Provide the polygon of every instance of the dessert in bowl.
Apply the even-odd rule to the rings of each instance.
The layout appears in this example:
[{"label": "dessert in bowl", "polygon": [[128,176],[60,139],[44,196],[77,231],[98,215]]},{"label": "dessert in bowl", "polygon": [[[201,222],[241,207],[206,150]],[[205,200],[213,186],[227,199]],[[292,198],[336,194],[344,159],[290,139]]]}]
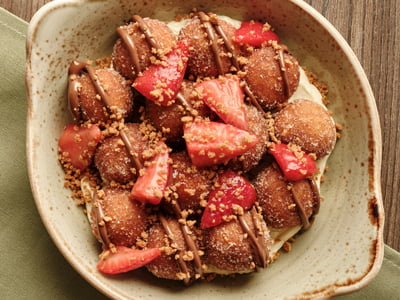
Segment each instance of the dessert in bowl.
[{"label": "dessert in bowl", "polygon": [[[57,1],[44,7],[32,20],[28,40],[27,78],[29,101],[28,147],[29,165],[32,186],[39,210],[51,235],[62,252],[76,269],[91,283],[109,296],[116,298],[145,298],[149,295],[165,299],[198,295],[215,298],[226,297],[281,298],[320,297],[349,292],[362,287],[372,279],[379,269],[383,255],[382,240],[383,214],[379,184],[380,150],[380,133],[374,100],[362,69],[348,46],[332,27],[310,7],[301,2],[257,2],[245,7],[239,3],[229,2],[214,3],[196,2],[175,3],[173,7],[163,4],[148,2],[141,4],[133,2]],[[329,88],[328,101],[336,121],[343,124],[346,130],[341,139],[337,143],[328,161],[329,170],[321,187],[321,206],[313,225],[297,238],[290,253],[284,254],[266,268],[250,274],[232,277],[219,277],[211,282],[198,281],[190,287],[184,287],[179,282],[157,279],[143,269],[112,277],[96,271],[100,250],[86,217],[71,198],[70,191],[64,187],[64,171],[58,160],[58,140],[65,125],[72,122],[73,117],[69,111],[67,93],[69,79],[67,71],[72,61],[85,61],[111,55],[118,36],[115,29],[131,20],[133,14],[164,21],[175,20],[176,16],[189,13],[194,6],[199,10],[228,16],[237,20],[259,20],[270,23],[283,42],[303,66],[317,75],[319,81],[326,83]],[[253,184],[260,189],[265,188],[265,179]],[[287,122],[287,116],[282,113],[279,118],[281,123]],[[292,236],[299,228],[285,237],[281,237],[282,242]]]}]

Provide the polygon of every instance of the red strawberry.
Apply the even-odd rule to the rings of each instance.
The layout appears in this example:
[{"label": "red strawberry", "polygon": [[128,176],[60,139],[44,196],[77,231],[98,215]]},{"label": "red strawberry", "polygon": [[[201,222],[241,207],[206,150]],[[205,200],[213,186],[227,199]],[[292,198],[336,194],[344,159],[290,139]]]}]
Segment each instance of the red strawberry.
[{"label": "red strawberry", "polygon": [[97,269],[103,273],[110,274],[117,274],[127,272],[132,270],[137,269],[145,265],[158,257],[161,253],[158,248],[150,248],[142,250],[129,248],[124,246],[115,246],[115,252],[109,249],[103,252],[100,256],[100,260],[97,265]]},{"label": "red strawberry", "polygon": [[205,167],[223,163],[226,163],[229,159],[242,154],[255,146],[258,141],[257,137],[245,131],[228,124],[201,120],[191,123],[185,125],[184,130],[184,136],[188,152],[193,164],[198,167]]},{"label": "red strawberry", "polygon": [[201,227],[206,228],[215,226],[227,220],[226,218],[235,214],[235,205],[240,206],[243,210],[247,210],[251,208],[255,202],[256,198],[256,192],[253,186],[243,177],[232,171],[229,170],[218,176],[218,182],[215,189],[211,191],[208,202],[201,219]]},{"label": "red strawberry", "polygon": [[278,44],[280,41],[279,37],[271,30],[270,30],[268,25],[255,21],[246,21],[241,23],[241,27],[235,31],[234,36],[234,41],[238,43],[243,43],[255,47],[261,47],[262,43],[270,41],[276,41]]},{"label": "red strawberry", "polygon": [[97,145],[101,139],[101,131],[98,126],[93,124],[85,125],[70,124],[65,127],[59,139],[59,151],[62,157],[62,160],[69,162],[77,169],[81,170],[81,171],[85,169],[91,164]]},{"label": "red strawberry", "polygon": [[284,175],[287,180],[294,181],[304,179],[312,175],[317,169],[315,161],[308,155],[302,151],[295,151],[289,148],[287,144],[275,144],[267,151],[274,156]]},{"label": "red strawberry", "polygon": [[132,189],[131,194],[133,199],[145,203],[150,203],[155,205],[159,204],[164,194],[165,189],[167,185],[168,178],[170,170],[169,157],[169,150],[164,142],[160,142],[159,147],[154,150],[158,152],[149,163],[149,164],[145,169],[143,174],[139,176],[133,188]]},{"label": "red strawberry", "polygon": [[219,77],[221,78],[204,81],[195,86],[198,88],[203,101],[226,123],[237,127],[243,130],[248,130],[248,126],[244,109],[244,94],[240,86],[239,78],[235,77]]},{"label": "red strawberry", "polygon": [[181,86],[187,65],[189,50],[189,45],[187,40],[180,40],[175,48],[171,52],[166,55],[166,59],[158,63],[150,65],[143,73],[142,75],[136,78],[133,85],[143,96],[162,105],[166,106],[172,104]]}]

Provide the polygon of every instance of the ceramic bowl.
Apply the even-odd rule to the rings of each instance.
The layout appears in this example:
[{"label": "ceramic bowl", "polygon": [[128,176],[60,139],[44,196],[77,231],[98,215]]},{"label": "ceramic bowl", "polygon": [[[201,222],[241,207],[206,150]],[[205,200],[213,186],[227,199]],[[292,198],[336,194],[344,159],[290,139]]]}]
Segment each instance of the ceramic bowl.
[{"label": "ceramic bowl", "polygon": [[[51,2],[38,11],[31,21],[27,39],[27,54],[26,77],[28,100],[27,153],[30,178],[35,201],[46,228],[59,249],[74,268],[90,283],[109,297],[120,299],[236,299],[284,299],[323,298],[354,291],[368,284],[378,272],[383,259],[383,242],[382,235],[384,214],[380,186],[381,144],[380,126],[375,101],[365,74],[356,57],[346,42],[327,20],[301,0],[252,0],[248,1],[228,0],[141,1],[131,0],[106,1],[102,0],[63,0]],[[320,212],[312,228],[297,239],[290,253],[282,254],[278,260],[262,271],[234,278],[221,278],[209,283],[201,282],[185,288],[181,283],[156,279],[144,269],[114,277],[104,276],[96,270],[99,247],[92,235],[86,217],[70,196],[70,191],[63,186],[64,174],[57,159],[57,140],[63,128],[71,119],[67,103],[67,69],[73,59],[85,60],[110,55],[116,36],[115,29],[136,14],[170,21],[178,14],[188,13],[193,7],[242,20],[255,19],[267,21],[275,27],[281,39],[304,65],[329,86],[329,107],[334,113],[335,120],[344,126],[343,133],[328,162],[329,169],[321,189],[323,197]]]}]

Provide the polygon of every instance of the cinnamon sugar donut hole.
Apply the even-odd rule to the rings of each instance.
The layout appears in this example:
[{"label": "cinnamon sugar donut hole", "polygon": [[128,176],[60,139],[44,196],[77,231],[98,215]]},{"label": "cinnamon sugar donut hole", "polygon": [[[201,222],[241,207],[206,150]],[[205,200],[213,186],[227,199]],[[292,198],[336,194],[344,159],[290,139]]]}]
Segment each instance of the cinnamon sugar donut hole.
[{"label": "cinnamon sugar donut hole", "polygon": [[[139,60],[140,71],[143,71],[152,63],[150,58],[156,54],[152,52],[152,48],[147,41],[137,22],[130,22],[132,23],[119,27],[128,34],[128,37],[135,46]],[[125,77],[132,80],[136,78],[139,72],[136,70],[127,46],[121,38],[119,38],[114,45],[112,56],[112,64],[115,69]],[[143,20],[164,53],[169,53],[176,44],[176,39],[172,31],[165,23],[155,19],[145,18]]]},{"label": "cinnamon sugar donut hole", "polygon": [[[182,119],[187,113],[181,103],[177,99],[172,105],[166,106],[162,106],[150,100],[146,100],[146,116],[158,131],[162,132],[168,143],[176,143],[183,142],[183,124]],[[183,80],[180,92],[186,100],[197,112],[199,117],[207,118],[211,116],[212,112],[208,106],[203,101],[199,99],[194,87],[194,82],[187,80]]]},{"label": "cinnamon sugar donut hole", "polygon": [[[205,255],[205,260],[206,264],[211,266],[212,269],[216,268],[218,273],[223,272],[232,273],[241,273],[254,271],[256,266],[256,255],[249,237],[243,228],[238,219],[232,219],[231,221],[222,223],[216,226],[205,229],[204,237]],[[258,217],[262,228],[260,228],[262,244],[261,245],[265,250],[267,255],[268,255],[271,242],[268,229],[261,216],[257,212],[255,217]],[[242,217],[252,231],[256,232],[252,219],[253,217],[251,211],[245,211]]]},{"label": "cinnamon sugar donut hole", "polygon": [[192,164],[191,160],[186,151],[178,152],[170,154],[172,162],[172,169],[168,184],[168,198],[165,204],[168,209],[172,205],[168,202],[174,201],[178,202],[182,210],[190,210],[195,213],[202,209],[202,201],[206,201],[212,186],[211,171],[199,169]]},{"label": "cinnamon sugar donut hole", "polygon": [[336,129],[335,124],[328,111],[320,105],[310,100],[299,99],[290,103],[276,114],[274,123],[276,137],[284,143],[292,143],[299,146],[307,153],[314,153],[318,159],[330,153],[334,147],[336,140]]},{"label": "cinnamon sugar donut hole", "polygon": [[[167,233],[164,227],[161,223],[154,223],[148,231],[147,247],[152,248],[159,248],[163,251],[160,256],[146,265],[147,270],[157,277],[174,280],[189,280],[195,277],[195,269],[191,251],[187,245],[180,225],[177,219],[170,217],[166,217],[165,220],[172,233],[172,236]],[[179,261],[179,256],[181,256],[184,261],[183,266]],[[199,243],[196,239],[194,243]],[[193,229],[191,233],[195,233]]]},{"label": "cinnamon sugar donut hole", "polygon": [[257,200],[262,208],[264,218],[268,226],[275,228],[287,228],[302,225],[302,220],[294,199],[294,195],[301,202],[305,212],[305,217],[309,218],[318,210],[319,204],[319,195],[315,195],[308,179],[290,182],[285,179],[280,169],[276,164],[272,164],[259,172],[253,183],[255,189],[257,194]]},{"label": "cinnamon sugar donut hole", "polygon": [[[133,160],[120,136],[111,136],[106,138],[105,138],[97,148],[95,153],[94,160],[95,165],[99,172],[102,179],[109,182],[114,181],[121,184],[126,184],[137,179],[137,174]],[[125,124],[126,128],[126,132],[134,151],[138,155],[139,161],[144,162],[144,159],[142,155],[145,150],[149,148],[149,144],[147,140],[146,141],[140,129],[140,125],[136,123],[129,123]]]},{"label": "cinnamon sugar donut hole", "polygon": [[283,55],[286,69],[286,73],[288,80],[288,93],[285,92],[285,85],[281,68],[278,59],[278,53],[273,46],[266,45],[264,44],[261,48],[255,49],[249,57],[244,69],[246,73],[244,80],[248,83],[249,88],[256,98],[260,105],[265,110],[270,110],[276,108],[278,105],[286,102],[298,87],[300,77],[298,61],[290,54],[285,51]]},{"label": "cinnamon sugar donut hole", "polygon": [[[102,87],[107,94],[112,103],[111,105],[123,118],[129,115],[133,108],[133,94],[131,88],[125,79],[118,73],[114,70],[108,69],[96,69],[95,73]],[[75,79],[78,82],[79,86],[77,90],[79,101],[79,107],[81,114],[81,119],[85,121],[89,121],[92,123],[106,123],[110,117],[107,110],[91,79],[87,73],[83,73]]]},{"label": "cinnamon sugar donut hole", "polygon": [[268,124],[263,115],[255,106],[249,104],[245,104],[244,107],[248,124],[249,133],[255,135],[258,139],[258,143],[252,148],[240,156],[231,160],[229,163],[229,167],[246,172],[257,166],[260,161],[267,150],[267,142],[269,141],[269,137]]},{"label": "cinnamon sugar donut hole", "polygon": [[[132,201],[130,197],[130,191],[122,189],[110,187],[105,187],[98,193],[101,195],[94,205],[100,205],[104,215],[104,225],[99,225],[106,227],[107,232],[110,242],[117,246],[123,246],[130,247],[135,244],[137,240],[145,230],[148,224],[148,217],[143,205],[136,201]],[[99,233],[95,224],[91,224],[95,236],[101,241],[99,237]],[[96,220],[94,215],[92,209],[92,219]]]},{"label": "cinnamon sugar donut hole", "polygon": [[[190,48],[187,69],[187,73],[197,77],[197,76],[204,77],[216,77],[223,74],[232,72],[232,64],[229,52],[223,43],[218,43],[218,52],[221,59],[222,67],[221,72],[218,68],[214,53],[211,46],[210,39],[203,24],[198,16],[194,16],[188,23],[186,26],[181,29],[178,39],[185,39],[189,41]],[[218,19],[218,23],[221,27],[228,39],[231,40],[236,29],[230,24],[222,20]],[[220,39],[214,28],[211,28],[215,36]],[[239,56],[239,49],[234,48],[234,53]]]}]

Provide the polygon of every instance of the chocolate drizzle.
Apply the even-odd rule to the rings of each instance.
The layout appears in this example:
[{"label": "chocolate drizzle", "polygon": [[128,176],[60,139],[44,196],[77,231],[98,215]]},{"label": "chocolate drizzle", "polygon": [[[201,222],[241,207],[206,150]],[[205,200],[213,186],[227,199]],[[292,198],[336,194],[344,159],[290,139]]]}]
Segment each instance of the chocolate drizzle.
[{"label": "chocolate drizzle", "polygon": [[290,94],[291,94],[289,80],[287,75],[287,71],[284,58],[284,52],[282,48],[283,47],[278,46],[275,50],[278,56],[278,60],[281,74],[283,79],[284,87],[284,93],[287,98],[289,98]]},{"label": "chocolate drizzle", "polygon": [[[203,269],[199,251],[197,246],[195,242],[192,237],[191,230],[185,222],[187,221],[183,219],[183,222],[178,221],[180,226],[181,232],[184,238],[186,245],[193,255],[194,268],[197,276],[202,277],[203,275]],[[178,263],[182,272],[187,275],[183,280],[185,284],[189,284],[191,280],[190,272],[187,263],[183,258],[183,254],[186,249],[179,249]],[[159,219],[171,242],[177,244],[174,238],[174,234],[171,228],[167,219],[163,215],[159,215]],[[182,213],[178,203],[174,203],[173,207],[178,218],[182,218]]]},{"label": "chocolate drizzle", "polygon": [[319,210],[320,198],[320,194],[317,186],[314,179],[312,178],[308,178],[306,179],[310,186],[312,194],[313,202],[313,209],[312,213],[310,217],[307,217],[306,211],[302,200],[299,196],[293,189],[293,185],[290,183],[287,184],[290,186],[290,190],[292,194],[294,203],[295,201],[297,211],[299,216],[301,220],[303,230],[306,230],[310,228],[313,222],[315,216],[318,212]]},{"label": "chocolate drizzle", "polygon": [[211,43],[212,52],[213,52],[218,71],[221,75],[224,73],[223,70],[222,62],[219,51],[218,42],[218,38],[215,34],[213,28],[213,23],[211,23],[210,18],[210,17],[203,12],[198,12],[198,15],[200,20],[205,28],[208,37]]},{"label": "chocolate drizzle", "polygon": [[98,196],[96,191],[94,194],[93,204],[92,208],[95,218],[95,225],[99,235],[99,237],[103,246],[103,250],[105,250],[109,249],[111,243],[104,219],[104,213],[101,206],[101,202]]},{"label": "chocolate drizzle", "polygon": [[78,81],[76,80],[77,76],[79,76],[82,70],[86,69],[86,64],[82,62],[76,61],[74,59],[70,65],[68,72],[69,76],[68,97],[69,106],[72,113],[76,121],[80,120],[82,118],[82,114],[80,106],[79,91],[80,85]]},{"label": "chocolate drizzle", "polygon": [[141,72],[141,68],[139,58],[138,52],[136,47],[132,40],[129,37],[128,31],[122,28],[124,27],[118,27],[116,31],[126,46],[128,50],[131,59],[134,65],[135,71],[133,72],[137,72],[134,74],[137,74]]},{"label": "chocolate drizzle", "polygon": [[248,236],[252,246],[254,252],[256,265],[265,268],[268,263],[268,257],[269,255],[268,250],[265,246],[265,241],[264,241],[262,225],[260,219],[261,215],[257,212],[255,207],[253,206],[249,213],[251,217],[255,233],[252,231],[249,225],[241,214],[238,218],[240,224],[243,230]]}]

